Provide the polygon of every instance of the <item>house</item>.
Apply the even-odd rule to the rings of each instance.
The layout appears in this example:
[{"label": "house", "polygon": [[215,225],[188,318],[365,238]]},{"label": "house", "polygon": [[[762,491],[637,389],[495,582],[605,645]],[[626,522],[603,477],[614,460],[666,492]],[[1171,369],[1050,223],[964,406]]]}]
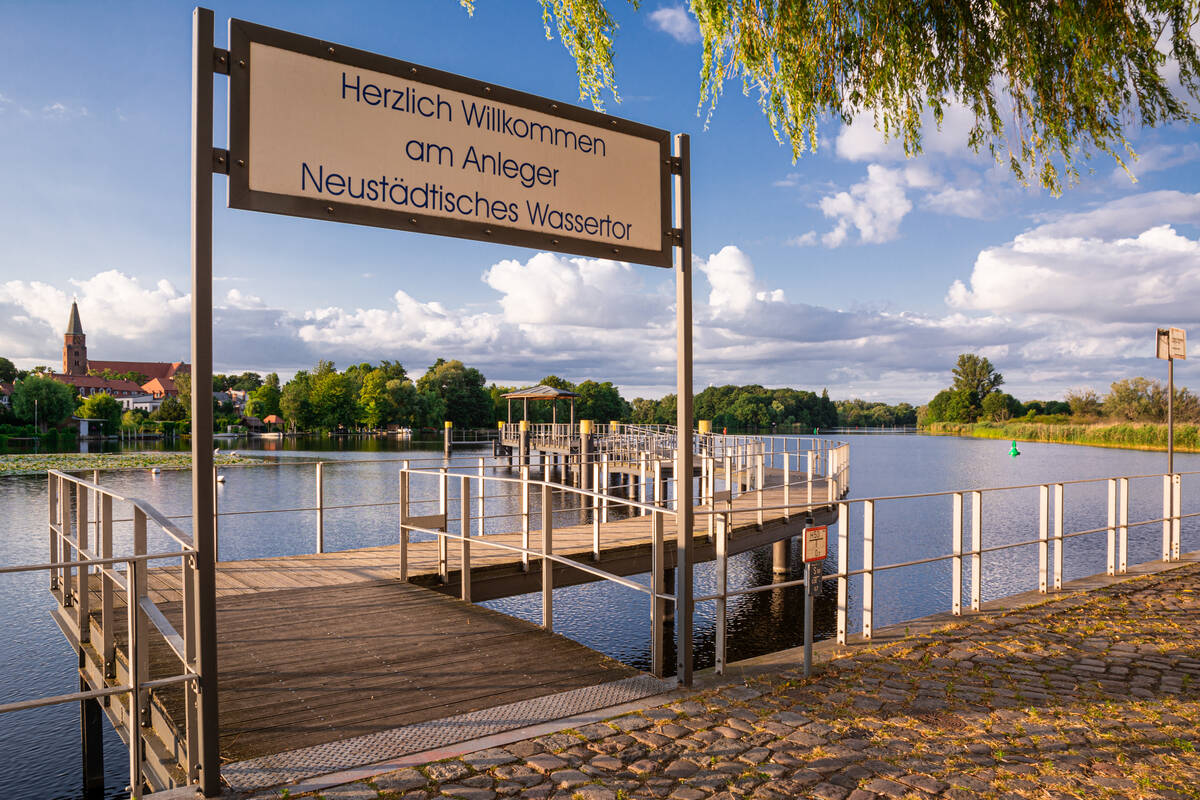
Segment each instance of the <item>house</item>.
[{"label": "house", "polygon": [[11,394],[13,390],[13,384],[0,381],[0,406],[11,407]]},{"label": "house", "polygon": [[140,394],[137,396],[118,399],[125,411],[139,409],[151,413],[157,410],[162,404],[164,398],[157,398],[149,394]]}]

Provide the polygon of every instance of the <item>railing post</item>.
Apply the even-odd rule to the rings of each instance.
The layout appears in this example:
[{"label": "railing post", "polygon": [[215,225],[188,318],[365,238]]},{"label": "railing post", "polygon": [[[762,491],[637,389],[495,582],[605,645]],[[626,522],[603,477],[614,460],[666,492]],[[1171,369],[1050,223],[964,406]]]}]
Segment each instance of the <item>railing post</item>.
[{"label": "railing post", "polygon": [[731,498],[736,497],[739,493],[736,480],[734,479],[733,468],[733,457],[727,452],[724,458],[724,476],[726,488],[730,491]]},{"label": "railing post", "polygon": [[716,574],[715,643],[715,672],[722,676],[725,672],[726,661],[727,589],[727,575],[728,571],[727,556],[727,524],[717,533],[715,545]]},{"label": "railing post", "polygon": [[[89,610],[90,598],[89,590],[90,568],[86,563],[75,569],[76,585],[75,590],[76,622],[80,643],[90,642]],[[76,560],[85,561],[84,552],[88,547],[89,523],[89,491],[81,484],[77,485],[76,502]]]},{"label": "railing post", "polygon": [[608,497],[610,485],[609,460],[609,453],[604,453],[601,458],[600,471],[600,485],[598,488],[601,494],[601,522],[607,524],[609,520],[609,502]]},{"label": "railing post", "polygon": [[[448,514],[448,496],[449,490],[448,471],[446,467],[439,467],[439,514],[446,518]],[[448,539],[445,535],[437,537],[438,543],[438,565],[440,581],[444,584],[448,582]]]},{"label": "railing post", "polygon": [[[645,452],[639,452],[639,501],[644,504],[647,503],[649,494],[647,485],[648,475],[648,465],[649,455]],[[649,513],[646,508],[642,508],[639,514],[644,515]]]},{"label": "railing post", "polygon": [[471,603],[470,538],[471,534],[470,519],[470,478],[464,474],[460,480],[461,520],[461,552],[460,577],[461,599],[465,602]]},{"label": "railing post", "polygon": [[479,479],[478,520],[478,535],[481,537],[485,535],[485,522],[486,512],[485,501],[486,493],[485,470],[485,458],[479,457],[477,464],[477,471]]},{"label": "railing post", "polygon": [[523,551],[521,557],[523,571],[528,572],[530,563],[528,550],[530,545],[530,516],[531,512],[529,476],[529,467],[527,463],[522,463],[520,470],[520,477],[522,533],[522,545]]},{"label": "railing post", "polygon": [[971,494],[972,502],[972,540],[971,544],[972,582],[971,610],[977,612],[981,610],[982,585],[982,492],[974,490]]},{"label": "railing post", "polygon": [[1063,578],[1064,544],[1064,484],[1055,484],[1054,537],[1053,589],[1057,592],[1061,590]]},{"label": "railing post", "polygon": [[783,518],[786,523],[790,521],[790,454],[786,449],[782,452],[783,460],[783,499],[784,505]]},{"label": "railing post", "polygon": [[408,549],[410,532],[406,525],[409,515],[410,489],[408,468],[410,463],[406,460],[402,462],[402,466],[398,478],[399,506],[399,563],[400,581],[408,581]]},{"label": "railing post", "polygon": [[1176,472],[1172,477],[1173,497],[1173,511],[1171,545],[1171,560],[1176,561],[1180,559],[1181,541],[1181,503],[1182,489],[1181,485],[1182,475]]},{"label": "railing post", "polygon": [[1107,547],[1106,574],[1112,576],[1116,574],[1116,527],[1117,505],[1117,481],[1114,477],[1107,480]]},{"label": "railing post", "polygon": [[214,561],[219,561],[219,543],[220,539],[219,524],[219,510],[220,500],[219,495],[218,466],[214,463],[212,471],[212,495],[213,513],[212,517],[214,548]]},{"label": "railing post", "polygon": [[[97,572],[101,590],[101,622],[103,663],[104,673],[107,678],[116,678],[116,655],[114,639],[114,609],[113,582],[105,572],[115,571],[115,565],[108,565]],[[113,497],[106,493],[99,493],[98,523],[99,557],[105,559],[111,558],[113,553]]]},{"label": "railing post", "polygon": [[541,488],[542,564],[542,598],[543,628],[548,632],[553,632],[553,562],[549,557],[553,552],[553,537],[552,504],[551,488],[548,483],[544,483]]},{"label": "railing post", "polygon": [[846,574],[849,570],[849,503],[838,503],[838,540],[837,569],[840,576],[837,581],[837,643],[846,644],[847,630],[849,579]]},{"label": "railing post", "polygon": [[963,524],[963,492],[957,492],[953,494],[952,513],[952,615],[959,616],[962,612],[962,546]]},{"label": "railing post", "polygon": [[864,551],[863,576],[863,637],[868,640],[872,638],[873,622],[874,589],[873,585],[874,539],[874,500],[864,501],[863,542]]},{"label": "railing post", "polygon": [[[58,477],[47,472],[47,492],[48,514],[47,518],[49,542],[49,556],[48,563],[52,564],[61,561],[57,555],[57,538],[55,530],[58,499]],[[57,569],[53,568],[49,571],[51,593],[58,588],[58,580]]]},{"label": "railing post", "polygon": [[1127,570],[1129,499],[1129,485],[1128,478],[1120,478],[1120,502],[1119,523],[1120,521],[1118,548],[1118,566],[1119,574],[1125,574]]},{"label": "railing post", "polygon": [[709,541],[714,541],[716,524],[715,519],[716,506],[715,501],[715,476],[716,466],[715,457],[711,454],[704,457],[703,461],[706,473],[706,485],[704,493],[704,501],[710,511],[707,524]]},{"label": "railing post", "polygon": [[144,741],[142,730],[145,705],[141,685],[148,675],[148,646],[144,616],[140,612],[139,604],[144,592],[145,561],[133,559],[128,562],[126,599],[127,605],[127,650],[130,690],[128,726],[131,791],[134,798],[141,798],[143,781]]},{"label": "railing post", "polygon": [[[71,505],[71,494],[73,483],[63,478],[59,478],[59,528],[58,549],[61,561],[70,561],[70,546],[68,540],[70,535]],[[64,608],[73,605],[72,594],[73,590],[72,581],[73,572],[71,567],[63,567],[59,572],[59,585],[62,595],[62,601]]]},{"label": "railing post", "polygon": [[316,482],[315,486],[316,508],[316,553],[324,553],[324,523],[323,519],[324,505],[324,499],[323,462],[318,461],[316,465]]},{"label": "railing post", "polygon": [[1161,560],[1165,562],[1170,560],[1170,550],[1172,506],[1173,493],[1171,483],[1171,475],[1164,473],[1162,483],[1162,537]]},{"label": "railing post", "polygon": [[813,502],[814,459],[815,451],[811,450],[806,453],[807,471],[807,491],[806,504],[811,509]]},{"label": "railing post", "polygon": [[658,677],[663,677],[665,670],[664,641],[666,602],[658,596],[664,593],[665,581],[665,549],[664,545],[665,521],[663,512],[655,510],[650,517],[651,529],[652,558],[651,573],[651,588],[653,595],[651,599],[651,673]]},{"label": "railing post", "polygon": [[1038,555],[1039,560],[1038,575],[1039,592],[1043,594],[1047,593],[1049,581],[1048,577],[1049,557],[1048,546],[1049,538],[1050,494],[1049,485],[1040,485],[1039,490],[1039,532]]},{"label": "railing post", "polygon": [[764,455],[761,446],[757,455],[756,472],[755,477],[758,509],[756,523],[758,530],[763,530],[765,519],[764,515],[765,493],[765,472]]}]

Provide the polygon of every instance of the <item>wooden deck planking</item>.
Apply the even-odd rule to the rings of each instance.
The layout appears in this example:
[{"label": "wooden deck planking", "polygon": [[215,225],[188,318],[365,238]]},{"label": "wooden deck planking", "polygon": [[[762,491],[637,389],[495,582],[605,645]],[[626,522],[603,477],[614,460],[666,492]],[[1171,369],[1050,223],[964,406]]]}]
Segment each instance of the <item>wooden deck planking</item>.
[{"label": "wooden deck planking", "polygon": [[[543,695],[623,679],[638,672],[566,638],[546,633],[535,625],[410,584],[390,580],[316,587],[226,594],[218,598],[217,617],[222,760],[241,760],[465,713]],[[158,677],[178,673],[180,664],[159,636],[151,636],[151,676]],[[183,692],[176,686],[154,692],[174,720],[183,721]],[[182,630],[182,605],[177,601],[159,603],[164,615]],[[115,635],[120,647],[125,639],[124,612],[116,615]],[[96,588],[93,616],[98,616],[99,594]]]}]

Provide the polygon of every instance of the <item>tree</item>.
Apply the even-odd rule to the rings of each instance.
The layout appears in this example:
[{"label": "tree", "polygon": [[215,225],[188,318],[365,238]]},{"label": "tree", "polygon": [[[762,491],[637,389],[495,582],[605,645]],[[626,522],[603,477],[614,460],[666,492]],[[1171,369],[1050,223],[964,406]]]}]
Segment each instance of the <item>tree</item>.
[{"label": "tree", "polygon": [[71,416],[78,403],[76,390],[71,386],[40,374],[31,374],[16,382],[12,391],[11,400],[14,415],[19,419],[31,424],[36,420],[39,427],[56,426]]},{"label": "tree", "polygon": [[[789,141],[794,159],[818,145],[818,125],[830,116],[847,123],[868,113],[885,136],[901,138],[907,155],[919,154],[926,111],[939,126],[947,109],[957,104],[974,118],[965,143],[977,152],[982,148],[1008,167],[1022,184],[1032,176],[1054,194],[1078,180],[1078,162],[1102,151],[1123,165],[1122,153],[1132,153],[1124,126],[1150,127],[1175,121],[1194,121],[1188,102],[1200,97],[1200,58],[1189,30],[1197,18],[1195,0],[1131,0],[1125,3],[1093,3],[1082,0],[996,0],[980,2],[861,0],[852,3],[734,2],[730,0],[690,0],[703,42],[700,100],[711,118],[727,77],[741,76],[743,93],[756,89],[759,103],[777,139]],[[616,25],[603,0],[542,0],[544,25],[548,38],[554,28],[576,62],[581,98],[602,109],[604,88],[616,95],[613,38]],[[1167,78],[1177,70],[1177,96]],[[459,0],[470,10],[474,0]],[[1167,53],[1176,66],[1168,69]]]},{"label": "tree", "polygon": [[17,379],[18,371],[12,361],[4,357],[0,357],[0,382],[11,383]]},{"label": "tree", "polygon": [[313,425],[312,405],[310,401],[310,397],[312,378],[306,371],[300,370],[282,389],[280,401],[280,412],[287,423],[294,429],[309,430]]},{"label": "tree", "polygon": [[89,419],[104,419],[103,427],[105,435],[114,435],[119,433],[123,408],[119,402],[109,393],[97,393],[86,398],[76,411],[76,416]]},{"label": "tree", "polygon": [[383,370],[375,369],[365,375],[358,397],[358,406],[360,410],[360,420],[373,430],[381,427],[392,419],[395,409],[387,390],[387,378]]},{"label": "tree", "polygon": [[952,371],[954,380],[951,388],[956,391],[963,390],[974,393],[979,402],[1004,382],[1002,375],[994,370],[993,366],[987,358],[972,354],[960,354],[955,367]]},{"label": "tree", "polygon": [[191,376],[190,372],[178,372],[172,377],[172,381],[178,394],[178,400],[187,411],[189,418],[191,414]]},{"label": "tree", "polygon": [[280,401],[282,393],[279,387],[278,376],[272,373],[275,377],[274,383],[268,382],[250,392],[246,408],[246,415],[262,418],[273,414],[278,415],[280,411]]},{"label": "tree", "polygon": [[319,371],[312,381],[310,400],[313,414],[318,427],[327,431],[352,427],[358,418],[357,393],[350,377],[335,370]]},{"label": "tree", "polygon": [[630,404],[622,398],[615,386],[610,381],[601,383],[588,379],[577,385],[576,390],[580,396],[576,402],[576,419],[590,419],[603,422],[614,420],[626,420],[630,418],[631,411]]},{"label": "tree", "polygon": [[986,396],[981,405],[982,416],[989,421],[1002,422],[1020,415],[1022,407],[1020,402],[1010,394],[994,391]]},{"label": "tree", "polygon": [[172,396],[167,396],[163,400],[159,407],[150,414],[150,419],[158,421],[181,421],[190,418],[190,409],[176,398]]},{"label": "tree", "polygon": [[385,386],[393,411],[393,420],[398,424],[410,427],[420,426],[421,422],[421,403],[415,384],[406,378],[394,378],[388,380]]},{"label": "tree", "polygon": [[[493,407],[489,393],[485,389],[485,378],[479,370],[467,367],[459,360],[448,361],[439,358],[416,383],[417,389],[423,395],[435,395],[444,406],[444,417],[458,427],[480,427],[490,425]],[[435,406],[427,404],[426,413],[431,412]],[[427,424],[437,424],[438,420],[426,419]]]},{"label": "tree", "polygon": [[1113,382],[1103,404],[1104,412],[1109,416],[1128,420],[1153,419],[1157,418],[1154,395],[1157,391],[1162,392],[1161,385],[1144,377],[1136,377]]},{"label": "tree", "polygon": [[1102,409],[1100,398],[1093,389],[1079,389],[1068,392],[1065,399],[1070,409],[1070,415],[1077,417],[1094,417],[1099,415]]}]

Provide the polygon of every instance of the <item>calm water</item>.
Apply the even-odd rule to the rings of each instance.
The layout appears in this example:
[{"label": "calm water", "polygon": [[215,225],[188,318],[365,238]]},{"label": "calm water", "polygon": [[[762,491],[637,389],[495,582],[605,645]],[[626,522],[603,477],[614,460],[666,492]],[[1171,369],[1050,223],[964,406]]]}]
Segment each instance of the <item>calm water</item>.
[{"label": "calm water", "polygon": [[[1022,456],[1010,459],[1007,442],[907,435],[842,436],[851,443],[851,497],[868,497],[1150,473],[1165,469],[1164,454],[1056,445],[1021,444]],[[265,444],[285,448],[278,467],[228,468],[218,495],[221,512],[310,507],[315,499],[314,467],[306,459],[325,459],[325,505],[395,502],[397,459],[440,459],[440,451],[413,450],[398,442],[348,439]],[[0,575],[0,703],[75,691],[73,656],[49,617],[50,603],[45,574]],[[0,716],[0,774],[5,798],[79,797],[78,710],[73,704]],[[556,590],[555,630],[634,666],[648,666],[649,606],[644,595],[612,584],[596,583]],[[950,498],[879,502],[876,509],[876,566],[950,553]],[[729,660],[800,644],[802,599],[796,590],[770,590],[729,601]],[[307,512],[222,517],[220,524],[220,557],[234,559],[312,552],[315,540],[313,513]],[[41,563],[47,558],[44,479],[0,478],[0,564]],[[876,627],[950,608],[950,565],[943,562],[879,573],[876,579]],[[984,547],[1037,538],[1037,488],[984,495]],[[395,542],[396,507],[377,508],[325,511],[326,549],[337,549]],[[100,480],[127,495],[144,499],[168,515],[186,515],[190,506],[189,477],[185,472],[149,472],[103,473]],[[985,555],[984,600],[1037,587],[1035,547]],[[1066,531],[1096,528],[1106,524],[1106,486],[1100,483],[1066,487]],[[1102,533],[1071,539],[1066,546],[1066,579],[1105,570],[1106,536]],[[729,581],[731,588],[771,583],[770,548],[731,559]],[[1161,514],[1161,479],[1131,480],[1131,522]],[[106,726],[106,761],[111,798],[120,796],[127,779],[126,751]],[[714,603],[697,605],[696,656],[699,668],[713,662]],[[1159,557],[1161,524],[1130,529],[1130,564]],[[540,623],[540,598],[533,595],[489,602],[487,606]],[[520,506],[515,490],[495,483],[489,488],[488,513],[516,513]],[[850,562],[853,569],[862,565],[862,513],[856,505],[851,518]],[[820,639],[832,635],[835,623],[832,599],[818,600],[815,625]],[[696,569],[696,593],[705,595],[714,589],[713,564]],[[861,585],[852,580],[851,630],[861,627]],[[1183,551],[1200,549],[1200,530],[1188,519],[1184,526]],[[429,499],[435,490],[433,482],[413,479],[414,497]],[[1177,470],[1200,470],[1200,455],[1176,456]],[[558,510],[556,525],[581,522],[578,510]],[[116,551],[128,546],[128,530],[118,525]],[[1195,494],[1184,494],[1184,514],[1198,510]],[[152,535],[151,548],[171,549],[169,540]],[[457,481],[451,481],[451,511],[457,510]],[[224,444],[245,450],[265,442]],[[835,545],[826,572],[835,570]],[[366,458],[375,463],[338,464]],[[490,448],[470,452],[486,457]]]}]

